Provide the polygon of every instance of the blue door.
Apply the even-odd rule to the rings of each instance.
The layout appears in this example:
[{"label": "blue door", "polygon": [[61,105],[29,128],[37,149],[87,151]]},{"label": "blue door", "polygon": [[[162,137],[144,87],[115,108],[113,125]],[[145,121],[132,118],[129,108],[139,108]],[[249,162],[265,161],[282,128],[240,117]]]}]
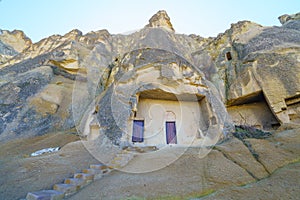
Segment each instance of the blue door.
[{"label": "blue door", "polygon": [[144,120],[134,120],[133,123],[133,127],[132,142],[143,142],[144,140],[144,136],[143,138],[144,132]]},{"label": "blue door", "polygon": [[177,144],[176,129],[176,127],[175,122],[166,122],[166,134],[167,144]]}]

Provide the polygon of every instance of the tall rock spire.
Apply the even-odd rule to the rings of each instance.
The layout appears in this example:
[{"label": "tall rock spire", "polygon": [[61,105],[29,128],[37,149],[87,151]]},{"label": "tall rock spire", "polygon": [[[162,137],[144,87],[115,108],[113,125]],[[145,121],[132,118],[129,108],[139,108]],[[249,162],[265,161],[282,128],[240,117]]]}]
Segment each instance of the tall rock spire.
[{"label": "tall rock spire", "polygon": [[170,21],[170,18],[165,10],[160,10],[154,15],[150,18],[149,23],[146,27],[151,27],[155,28],[159,27],[164,28],[168,30],[173,32],[175,31]]}]

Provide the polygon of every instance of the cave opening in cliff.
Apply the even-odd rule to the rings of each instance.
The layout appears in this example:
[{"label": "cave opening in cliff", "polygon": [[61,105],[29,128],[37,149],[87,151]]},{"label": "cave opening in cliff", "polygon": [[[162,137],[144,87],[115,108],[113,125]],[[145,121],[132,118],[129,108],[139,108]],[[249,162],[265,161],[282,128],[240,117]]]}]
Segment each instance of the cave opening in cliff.
[{"label": "cave opening in cliff", "polygon": [[270,108],[268,103],[262,91],[259,91],[242,97],[230,102],[228,102],[227,106],[227,110],[233,121],[237,125],[245,125],[253,127],[260,129],[269,130],[277,128],[280,125],[275,115]]},{"label": "cave opening in cliff", "polygon": [[227,52],[226,54],[226,58],[228,61],[232,60],[232,57],[231,52]]},{"label": "cave opening in cliff", "polygon": [[[171,144],[188,145],[196,141],[204,139],[198,136],[207,132],[210,122],[210,118],[213,118],[208,114],[212,112],[209,109],[208,103],[204,95],[200,95],[182,94],[178,95],[158,89],[153,89],[144,91],[138,94],[138,100],[136,114],[132,120],[132,124],[129,133],[132,133],[128,137],[134,145],[140,145],[136,143],[142,143],[142,145],[164,145]],[[200,130],[201,134],[198,134]]]}]

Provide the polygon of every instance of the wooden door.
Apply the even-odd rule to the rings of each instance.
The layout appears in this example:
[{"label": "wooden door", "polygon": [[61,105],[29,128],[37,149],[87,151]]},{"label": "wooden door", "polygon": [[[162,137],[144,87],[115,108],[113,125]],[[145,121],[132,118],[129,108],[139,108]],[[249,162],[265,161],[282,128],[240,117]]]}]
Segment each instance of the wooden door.
[{"label": "wooden door", "polygon": [[166,122],[166,132],[167,144],[177,144],[176,130],[176,126],[175,122]]},{"label": "wooden door", "polygon": [[133,123],[133,127],[132,142],[143,142],[144,140],[143,136],[144,134],[144,120],[134,120]]}]

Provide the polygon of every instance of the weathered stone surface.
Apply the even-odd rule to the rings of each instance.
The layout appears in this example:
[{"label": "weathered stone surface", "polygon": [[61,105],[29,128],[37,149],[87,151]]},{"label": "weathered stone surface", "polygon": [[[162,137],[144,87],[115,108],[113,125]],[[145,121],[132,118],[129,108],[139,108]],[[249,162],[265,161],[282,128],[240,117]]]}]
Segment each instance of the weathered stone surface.
[{"label": "weathered stone surface", "polygon": [[281,24],[284,24],[289,21],[296,20],[300,20],[300,13],[297,13],[295,14],[290,15],[286,14],[278,17],[278,18]]},{"label": "weathered stone surface", "polygon": [[58,191],[54,190],[43,190],[41,191],[31,192],[27,194],[26,199],[27,200],[62,200],[64,197],[65,196],[63,192]]},{"label": "weathered stone surface", "polygon": [[94,176],[96,176],[94,174],[80,173],[76,173],[75,175],[74,173],[74,178],[78,178],[83,179],[86,181],[90,181],[94,180]]},{"label": "weathered stone surface", "polygon": [[149,24],[145,27],[149,27],[156,28],[161,27],[171,31],[174,31],[174,29],[170,21],[170,19],[166,11],[162,10],[160,10],[154,15],[153,15],[149,21]]},{"label": "weathered stone surface", "polygon": [[0,106],[2,116],[0,121],[2,132],[0,138],[3,139],[13,138],[17,136],[21,137],[21,134],[32,132],[39,132],[43,133],[51,124],[44,123],[48,120],[50,120],[51,116],[46,116],[45,118],[41,118],[35,115],[35,110],[31,109],[28,103],[27,99],[34,95],[38,92],[46,85],[50,82],[53,77],[53,73],[51,67],[42,67],[24,73],[20,73],[14,77],[4,76],[4,80],[1,86],[1,108]]},{"label": "weathered stone surface", "polygon": [[245,139],[245,141],[249,142],[251,145],[251,147],[258,156],[259,161],[265,168],[269,173],[272,173],[277,169],[290,163],[293,163],[299,160],[299,154],[292,153],[284,149],[279,145],[272,143],[267,140],[259,139]]},{"label": "weathered stone surface", "polygon": [[87,186],[87,184],[86,180],[78,178],[68,178],[64,180],[65,185],[66,184],[69,184],[77,186],[79,188],[81,188],[85,186],[86,184]]},{"label": "weathered stone surface", "polygon": [[51,114],[53,115],[54,114],[57,112],[58,106],[57,104],[44,100],[41,98],[35,98],[31,100],[30,104],[31,104],[35,107],[36,111],[44,115]]},{"label": "weathered stone surface", "polygon": [[0,42],[0,64],[4,63],[15,55],[18,53],[11,47],[5,44],[1,41]]},{"label": "weathered stone surface", "polygon": [[290,152],[292,152],[300,157],[300,133],[300,129],[298,128],[294,128],[296,129],[287,130],[275,133],[274,136],[275,137],[269,138],[273,140],[271,141],[277,143],[277,145],[281,148]]},{"label": "weathered stone surface", "polygon": [[292,20],[294,21],[289,21],[282,26],[282,27],[290,29],[294,29],[295,30],[300,31],[300,25],[299,20],[296,21]]},{"label": "weathered stone surface", "polygon": [[64,193],[66,197],[67,196],[73,194],[80,188],[80,186],[69,184],[55,184],[53,187],[54,190],[60,191]]},{"label": "weathered stone surface", "polygon": [[[194,35],[175,34],[174,29],[166,12],[161,10],[151,18],[148,25],[139,31],[128,35],[112,35],[106,30],[91,32],[84,35],[78,30],[73,30],[64,35],[53,35],[34,44],[20,31],[1,31],[0,40],[1,109],[0,128],[0,135],[11,133],[9,138],[15,138],[22,128],[14,128],[16,124],[26,130],[26,125],[22,122],[24,113],[30,112],[30,117],[24,121],[37,121],[43,128],[30,130],[32,135],[42,134],[48,131],[66,129],[77,125],[81,134],[86,133],[86,124],[91,114],[95,109],[95,97],[106,96],[102,98],[110,104],[109,96],[112,92],[110,85],[121,77],[116,77],[120,60],[126,55],[131,57],[130,63],[135,56],[126,53],[140,49],[159,49],[176,54],[192,65],[200,76],[211,83],[218,89],[211,96],[220,96],[222,102],[230,106],[239,106],[243,104],[253,103],[266,104],[270,109],[268,116],[274,115],[277,120],[267,125],[272,127],[277,124],[291,123],[300,124],[299,98],[300,78],[299,65],[300,21],[297,14],[282,18],[284,24],[280,27],[265,27],[249,21],[244,21],[232,24],[231,28],[214,38],[204,38]],[[32,70],[44,69],[48,67],[52,68],[51,79],[47,75],[42,84],[31,86],[26,90],[20,86],[21,82],[25,82],[26,76],[20,75],[26,73],[30,74]],[[172,72],[165,67],[161,72],[168,81],[184,72]],[[109,114],[111,110],[102,105],[103,113],[108,115],[103,118],[103,123],[112,123]],[[148,63],[153,65],[157,60],[148,57],[154,56],[161,58],[158,54],[154,55],[144,54]],[[128,67],[129,71],[146,62],[142,58]],[[44,104],[46,108],[36,109],[35,105],[27,106],[31,102],[35,102],[39,105]],[[108,129],[114,133],[116,138],[121,137],[120,130]],[[197,82],[197,76],[188,77],[189,84]],[[179,61],[174,57],[170,57],[169,63]],[[126,72],[126,80],[130,79],[131,74]],[[117,120],[125,120],[126,113]],[[251,120],[251,125],[256,126],[255,119]],[[27,135],[30,131],[23,131],[22,135]],[[257,112],[249,106],[249,111]],[[263,100],[259,99],[261,95],[265,96]],[[200,83],[207,87],[207,83]],[[131,90],[125,86],[125,90]],[[191,72],[185,71],[186,75]]]},{"label": "weathered stone surface", "polygon": [[112,75],[109,81],[109,87],[99,101],[99,111],[97,115],[100,125],[101,131],[117,144],[125,142],[129,134],[127,132],[130,126],[127,120],[131,119],[132,113],[136,106],[138,100],[137,93],[141,98],[168,99],[180,101],[199,101],[204,98],[207,99],[207,105],[208,112],[203,114],[208,122],[206,128],[202,127],[203,131],[207,132],[208,136],[217,140],[223,133],[223,128],[226,123],[230,124],[228,116],[224,106],[215,90],[213,85],[206,80],[200,71],[183,58],[171,52],[159,49],[146,48],[132,51],[124,55],[120,61],[112,70]]},{"label": "weathered stone surface", "polygon": [[[85,110],[91,98],[89,94],[94,97],[96,90],[102,91],[104,87],[97,89],[99,78],[95,73],[99,74],[107,68],[108,63],[103,55],[106,47],[102,48],[96,48],[93,55],[91,48],[95,47],[95,43],[103,41],[103,36],[109,33],[100,31],[95,35],[100,39],[89,41],[84,40],[79,44],[80,39],[89,38],[83,35],[79,30],[74,30],[63,36],[52,36],[37,43],[33,44],[25,51],[19,54],[9,61],[0,66],[0,72],[2,79],[0,84],[1,90],[1,117],[0,124],[4,124],[0,126],[1,140],[12,139],[16,137],[20,137],[20,132],[24,136],[43,134],[53,130],[65,130],[74,127],[82,117],[82,114]],[[43,83],[30,80],[28,75],[36,71],[43,72]],[[39,129],[31,129],[30,134],[27,131],[27,126],[35,127],[27,121],[33,121],[38,124]],[[26,124],[22,125],[22,116],[30,111],[30,117],[26,119]],[[77,76],[80,80],[78,84],[75,84],[77,93],[73,93],[74,84]],[[79,71],[79,60],[84,64],[80,64],[80,71],[83,76],[74,74]],[[76,99],[73,99],[74,107],[75,112],[72,111],[72,92]],[[40,75],[32,75],[32,79],[39,79]],[[89,79],[88,85],[85,80],[88,73]],[[101,70],[97,68],[105,61]],[[26,85],[27,89],[25,91],[21,85]],[[104,75],[99,77],[107,80]],[[82,62],[87,57],[87,61]],[[77,102],[80,102],[80,106],[78,106]],[[9,137],[5,136],[9,133]],[[73,120],[74,113],[76,114]]]},{"label": "weathered stone surface", "polygon": [[24,50],[28,48],[32,43],[30,39],[24,34],[24,32],[17,30],[15,30],[11,32],[6,30],[1,30],[0,28],[0,65],[6,62],[14,56],[20,53]]},{"label": "weathered stone surface", "polygon": [[108,168],[106,165],[100,164],[92,164],[94,165],[90,165],[91,170],[92,169],[95,169],[104,170]]},{"label": "weathered stone surface", "polygon": [[220,145],[217,145],[216,148],[222,152],[226,157],[247,171],[250,175],[254,177],[254,178],[261,179],[268,176],[269,175],[267,171],[264,168],[253,156],[246,146],[239,140],[235,138],[232,138],[231,140]]},{"label": "weathered stone surface", "polygon": [[0,30],[0,41],[9,46],[13,48],[16,52],[20,53],[21,52],[25,49],[29,47],[32,43],[30,39],[25,35],[23,31],[17,30],[12,31],[12,32],[5,30]]},{"label": "weathered stone surface", "polygon": [[234,123],[240,125],[250,125],[257,128],[261,129],[268,130],[272,129],[278,122],[274,115],[271,111],[266,102],[257,102],[253,103],[250,103],[237,106],[233,106],[227,107],[227,110],[231,117]]},{"label": "weathered stone surface", "polygon": [[206,177],[205,177],[207,181],[209,181],[223,185],[240,185],[252,182],[256,181],[255,180],[246,170],[225,157],[223,155],[220,151],[212,150],[209,155],[207,159]]},{"label": "weathered stone surface", "polygon": [[[300,86],[299,81],[300,74],[299,71],[299,49],[300,39],[299,28],[300,20],[293,20],[280,27],[270,27],[266,28],[251,22],[245,21],[234,24],[223,34],[221,34],[208,45],[204,46],[203,50],[196,52],[193,55],[197,58],[205,57],[212,60],[212,62],[206,62],[202,69],[205,69],[209,67],[210,71],[204,73],[208,79],[212,81],[217,87],[222,96],[224,103],[237,106],[242,104],[258,102],[263,103],[267,103],[271,110],[275,115],[279,123],[299,123],[299,104],[298,94]],[[265,100],[258,98],[263,93]]]},{"label": "weathered stone surface", "polygon": [[[70,199],[82,199],[88,194],[92,197],[118,199],[134,197],[138,198],[157,199],[167,197],[171,199],[191,199],[205,193],[231,186],[242,185],[255,182],[255,179],[248,174],[245,170],[230,160],[224,157],[222,153],[216,150],[211,151],[206,158],[199,158],[199,148],[191,148],[187,150],[179,147],[177,148],[168,148],[151,153],[138,155],[132,160],[120,171],[116,171],[108,177],[95,182],[91,185],[75,195]],[[169,158],[175,161],[168,165],[164,165]],[[125,182],[128,184],[123,184],[121,188],[119,182]],[[160,165],[160,170],[154,170]],[[148,173],[142,170],[147,169]],[[133,172],[131,173],[123,173],[125,172]],[[181,153],[183,149],[184,154]]]},{"label": "weathered stone surface", "polygon": [[257,199],[290,199],[295,200],[299,198],[300,190],[298,186],[300,177],[299,175],[300,165],[299,163],[295,163],[284,167],[278,170],[268,178],[263,180],[240,187],[231,187],[227,189],[220,190],[206,197],[202,197],[201,200],[210,200],[237,199],[244,199],[248,200]]}]

